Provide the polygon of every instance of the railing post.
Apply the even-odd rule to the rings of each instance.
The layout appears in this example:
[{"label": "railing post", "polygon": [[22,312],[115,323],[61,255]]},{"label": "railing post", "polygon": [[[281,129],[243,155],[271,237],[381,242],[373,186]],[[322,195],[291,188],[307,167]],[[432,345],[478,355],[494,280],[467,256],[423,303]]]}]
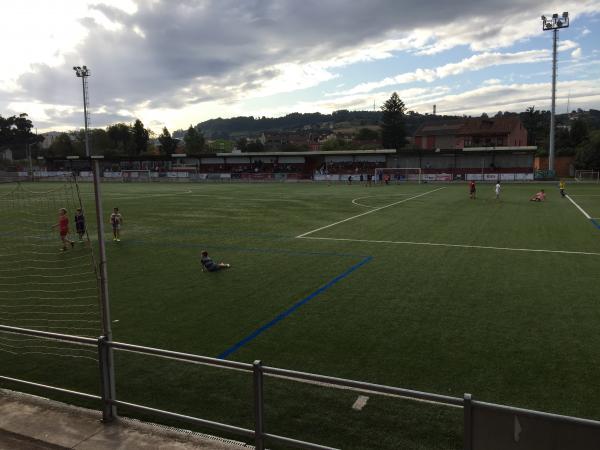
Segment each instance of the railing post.
[{"label": "railing post", "polygon": [[114,385],[114,380],[111,380],[111,374],[115,372],[111,368],[112,359],[110,353],[110,348],[107,342],[106,336],[101,336],[98,340],[98,349],[100,373],[102,405],[102,422],[107,423],[112,422],[117,417],[116,406],[110,402],[117,399],[114,398],[114,390],[110,387]]},{"label": "railing post", "polygon": [[255,431],[255,450],[264,450],[264,440],[263,436],[264,430],[264,409],[263,386],[263,379],[262,362],[259,360],[255,360],[253,364],[253,374],[254,396]]},{"label": "railing post", "polygon": [[472,398],[471,394],[465,393],[463,398],[464,398],[463,408],[464,416],[464,427],[463,431],[464,445],[464,450],[473,450],[472,421]]}]

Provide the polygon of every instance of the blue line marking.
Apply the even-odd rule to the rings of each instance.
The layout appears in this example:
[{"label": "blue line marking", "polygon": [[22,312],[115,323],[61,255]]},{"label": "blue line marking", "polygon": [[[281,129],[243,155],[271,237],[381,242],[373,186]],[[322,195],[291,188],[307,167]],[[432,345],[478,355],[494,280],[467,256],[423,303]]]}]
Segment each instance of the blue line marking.
[{"label": "blue line marking", "polygon": [[597,227],[596,228],[600,229],[600,223],[599,223],[594,219],[590,219],[593,225]]},{"label": "blue line marking", "polygon": [[348,276],[355,271],[372,260],[373,256],[368,256],[339,275],[334,278],[326,284],[313,292],[306,297],[302,299],[267,323],[254,331],[244,338],[217,356],[218,359],[224,359],[226,358],[255,339],[260,335],[290,315],[302,306],[329,289],[337,283]]}]

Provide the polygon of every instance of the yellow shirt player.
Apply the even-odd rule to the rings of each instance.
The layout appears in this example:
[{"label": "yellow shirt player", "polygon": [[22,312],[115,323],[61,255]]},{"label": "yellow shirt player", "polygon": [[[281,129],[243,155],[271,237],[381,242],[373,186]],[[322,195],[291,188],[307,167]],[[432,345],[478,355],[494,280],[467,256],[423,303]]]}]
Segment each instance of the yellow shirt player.
[{"label": "yellow shirt player", "polygon": [[559,183],[559,187],[560,193],[562,197],[565,197],[565,189],[566,185],[565,181],[561,179]]}]

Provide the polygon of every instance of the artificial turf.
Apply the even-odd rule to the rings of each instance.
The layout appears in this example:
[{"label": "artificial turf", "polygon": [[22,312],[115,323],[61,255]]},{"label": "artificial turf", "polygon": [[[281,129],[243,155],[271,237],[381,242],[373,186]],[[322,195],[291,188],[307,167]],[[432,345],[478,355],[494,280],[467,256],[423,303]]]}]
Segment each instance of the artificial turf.
[{"label": "artificial turf", "polygon": [[[551,185],[504,184],[500,201],[495,199],[492,185],[478,185],[478,199],[469,200],[466,184],[417,184],[365,187],[359,185],[277,184],[103,183],[105,217],[117,205],[125,218],[121,242],[107,241],[110,296],[114,340],[248,362],[259,359],[267,365],[457,396],[469,391],[476,399],[590,418],[600,419],[600,390],[596,382],[600,374],[597,293],[599,289],[600,229]],[[446,407],[372,395],[361,412],[352,409],[357,393],[268,378],[265,387],[268,432],[344,448],[461,448],[462,411]],[[117,392],[119,399],[252,428],[252,379],[244,374],[116,352]],[[97,393],[94,361],[70,361],[44,355],[21,356],[1,353],[3,374]],[[600,216],[600,186],[571,184],[566,191],[592,218]],[[216,273],[201,273],[198,254],[204,249],[233,268]],[[95,233],[91,184],[79,185],[92,238]],[[542,188],[549,192],[546,203],[528,202],[529,197]],[[53,185],[34,184],[41,193]],[[286,310],[290,315],[270,323]]]}]

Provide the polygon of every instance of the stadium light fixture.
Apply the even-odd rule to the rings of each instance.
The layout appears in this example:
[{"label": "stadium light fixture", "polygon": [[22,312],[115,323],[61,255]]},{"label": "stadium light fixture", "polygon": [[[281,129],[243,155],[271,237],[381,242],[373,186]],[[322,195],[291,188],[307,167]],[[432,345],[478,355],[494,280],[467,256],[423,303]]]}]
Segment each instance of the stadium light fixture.
[{"label": "stadium light fixture", "polygon": [[542,30],[547,31],[553,31],[553,60],[552,83],[551,117],[550,130],[548,167],[550,173],[554,171],[555,145],[555,114],[556,92],[557,51],[558,31],[561,28],[565,28],[569,27],[569,16],[568,12],[563,12],[561,17],[556,12],[550,17],[543,15],[541,16],[542,24]]}]

